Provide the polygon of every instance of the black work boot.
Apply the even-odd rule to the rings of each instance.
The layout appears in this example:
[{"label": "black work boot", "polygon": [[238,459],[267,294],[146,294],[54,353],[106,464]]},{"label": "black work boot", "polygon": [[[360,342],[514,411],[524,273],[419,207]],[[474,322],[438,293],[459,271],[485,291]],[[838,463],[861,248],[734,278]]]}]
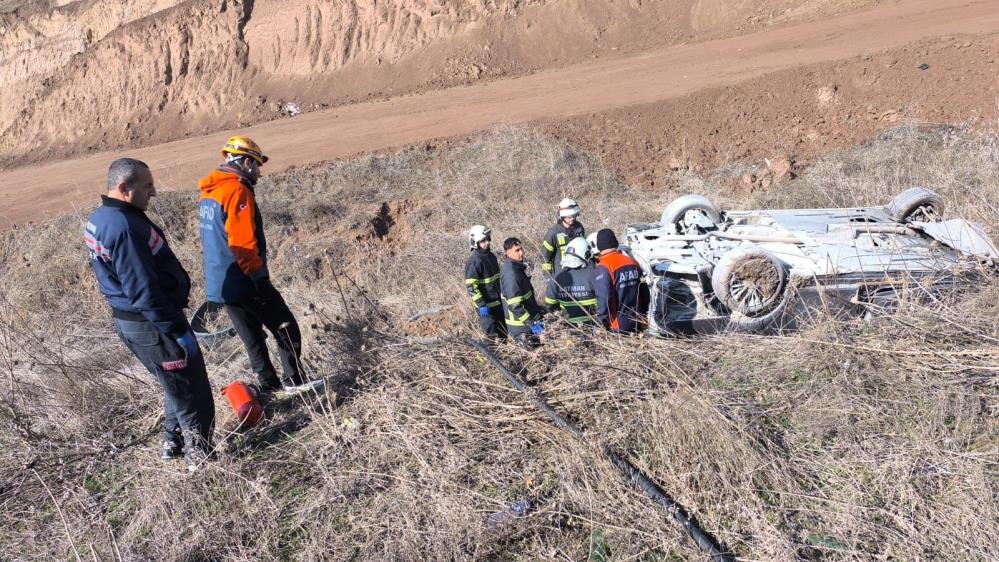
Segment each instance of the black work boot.
[{"label": "black work boot", "polygon": [[187,465],[188,470],[193,472],[201,468],[208,459],[210,451],[210,443],[202,435],[199,429],[195,428],[186,428],[182,430],[184,443],[184,455]]}]

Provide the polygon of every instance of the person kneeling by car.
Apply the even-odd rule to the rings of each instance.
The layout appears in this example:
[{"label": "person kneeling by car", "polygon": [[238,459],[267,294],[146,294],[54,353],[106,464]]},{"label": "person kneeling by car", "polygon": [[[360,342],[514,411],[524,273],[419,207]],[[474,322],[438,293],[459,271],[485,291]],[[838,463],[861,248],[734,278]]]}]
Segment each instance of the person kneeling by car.
[{"label": "person kneeling by car", "polygon": [[598,302],[595,285],[595,271],[590,261],[591,253],[586,239],[578,237],[568,242],[561,260],[562,270],[549,285],[545,298],[549,310],[560,310],[568,322],[575,327],[589,327],[595,324]]},{"label": "person kneeling by car", "polygon": [[604,327],[615,332],[631,333],[639,330],[641,316],[639,298],[642,272],[636,261],[620,251],[617,238],[610,229],[602,229],[597,234],[597,246],[600,253],[595,275],[595,286],[598,303],[597,315]]},{"label": "person kneeling by car", "polygon": [[505,321],[509,334],[516,342],[530,346],[536,345],[539,337],[543,331],[542,312],[537,302],[524,258],[525,253],[521,241],[517,238],[507,238],[503,245],[506,256],[501,272],[501,298],[505,315]]}]

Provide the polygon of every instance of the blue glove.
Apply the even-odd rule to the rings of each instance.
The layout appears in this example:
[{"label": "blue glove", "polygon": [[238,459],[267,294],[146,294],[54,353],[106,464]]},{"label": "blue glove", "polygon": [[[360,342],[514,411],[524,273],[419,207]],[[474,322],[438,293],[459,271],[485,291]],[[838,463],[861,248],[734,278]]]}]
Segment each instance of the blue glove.
[{"label": "blue glove", "polygon": [[488,317],[489,315],[489,308],[486,306],[480,306],[478,309],[480,317]]},{"label": "blue glove", "polygon": [[197,357],[200,353],[200,348],[196,338],[192,330],[189,330],[175,340],[186,351],[188,358]]},{"label": "blue glove", "polygon": [[531,325],[531,330],[534,335],[541,335],[544,329],[542,321],[538,321]]}]

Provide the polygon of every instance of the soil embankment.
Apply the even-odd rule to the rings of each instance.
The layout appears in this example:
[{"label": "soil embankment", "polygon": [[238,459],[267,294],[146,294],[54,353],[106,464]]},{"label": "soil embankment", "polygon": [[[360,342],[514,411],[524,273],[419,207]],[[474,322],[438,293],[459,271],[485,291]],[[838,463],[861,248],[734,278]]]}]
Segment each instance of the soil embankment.
[{"label": "soil embankment", "polygon": [[[818,106],[846,115],[869,111],[837,103],[837,97],[855,88],[857,81],[817,80],[815,90],[791,84],[776,86],[766,76],[782,72],[796,74],[798,68],[905,47],[926,38],[957,34],[990,34],[999,31],[999,14],[990,1],[918,0],[810,23],[795,25],[739,37],[670,48],[614,60],[592,62],[515,78],[342,107],[245,128],[272,154],[271,173],[282,168],[441,137],[463,134],[500,123],[519,123],[589,114],[593,120],[592,114],[635,107],[637,111],[655,111],[654,103],[683,103],[683,97],[715,88],[726,88],[736,99],[748,100],[743,126],[754,123],[750,110],[789,111],[797,102],[776,97],[781,91],[805,96]],[[11,198],[3,213],[5,223],[18,222],[93,200],[108,162],[120,151],[0,172],[0,191]],[[951,70],[931,59],[928,71],[908,69],[915,60],[910,55],[897,71],[870,63],[869,90],[878,90],[875,73],[895,81],[904,75],[945,77],[925,90],[903,91],[909,84],[899,81],[891,109],[932,99],[932,107],[962,109],[939,100],[949,100],[958,94],[976,99],[975,107],[991,107],[985,98],[995,97],[994,48],[994,40],[986,38],[972,41],[981,48],[941,59],[957,63],[975,55],[973,73],[960,64]],[[127,152],[151,163],[162,188],[188,187],[217,160],[217,151],[227,133],[223,132]],[[683,121],[681,112],[673,127],[683,126],[684,135],[716,134],[721,144],[735,136],[717,127],[698,133],[713,121],[721,125],[737,104],[719,102],[718,112],[706,114],[702,120]],[[659,133],[682,158],[685,137],[664,126]],[[813,138],[813,127],[806,123],[781,143]],[[626,163],[612,165],[639,178],[643,171]],[[843,89],[820,90],[831,81]],[[774,123],[759,122],[759,130],[766,130]],[[591,132],[588,143],[599,147]],[[847,65],[860,73],[856,61]],[[742,91],[742,83],[756,88]],[[870,130],[869,122],[857,130]],[[30,200],[19,195],[31,192]]]},{"label": "soil embankment", "polygon": [[0,17],[0,78],[5,100],[0,113],[0,165],[13,165],[99,150],[147,145],[278,118],[289,100],[305,111],[484,81],[680,43],[740,34],[771,25],[824,17],[827,13],[875,4],[879,0],[812,0],[624,2],[585,0],[575,2],[502,0],[492,2],[421,0],[391,0],[383,2],[304,0],[141,0],[137,2],[85,0],[76,2],[32,2]]},{"label": "soil embankment", "polygon": [[968,123],[994,125],[999,105],[999,32],[983,36],[951,35],[922,40],[902,47],[842,60],[794,67],[729,86],[704,89],[690,94],[656,102],[550,121],[543,127],[554,135],[599,155],[605,164],[629,184],[657,188],[670,186],[677,172],[704,173],[731,162],[747,168],[766,166],[765,160],[791,162],[795,168],[806,166],[827,151],[846,148],[868,139],[896,123],[909,121],[937,124]]}]

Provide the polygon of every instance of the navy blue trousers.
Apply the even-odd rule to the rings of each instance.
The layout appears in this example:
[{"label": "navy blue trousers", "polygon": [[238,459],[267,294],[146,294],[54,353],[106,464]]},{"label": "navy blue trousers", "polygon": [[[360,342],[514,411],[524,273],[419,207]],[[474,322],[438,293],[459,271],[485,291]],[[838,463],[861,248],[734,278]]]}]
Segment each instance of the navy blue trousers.
[{"label": "navy blue trousers", "polygon": [[195,429],[210,443],[215,415],[214,401],[203,357],[200,353],[195,358],[188,358],[185,350],[175,341],[158,330],[155,325],[147,321],[113,319],[115,332],[126,346],[157,380],[164,392],[164,436],[174,440],[179,439],[178,429]]}]

